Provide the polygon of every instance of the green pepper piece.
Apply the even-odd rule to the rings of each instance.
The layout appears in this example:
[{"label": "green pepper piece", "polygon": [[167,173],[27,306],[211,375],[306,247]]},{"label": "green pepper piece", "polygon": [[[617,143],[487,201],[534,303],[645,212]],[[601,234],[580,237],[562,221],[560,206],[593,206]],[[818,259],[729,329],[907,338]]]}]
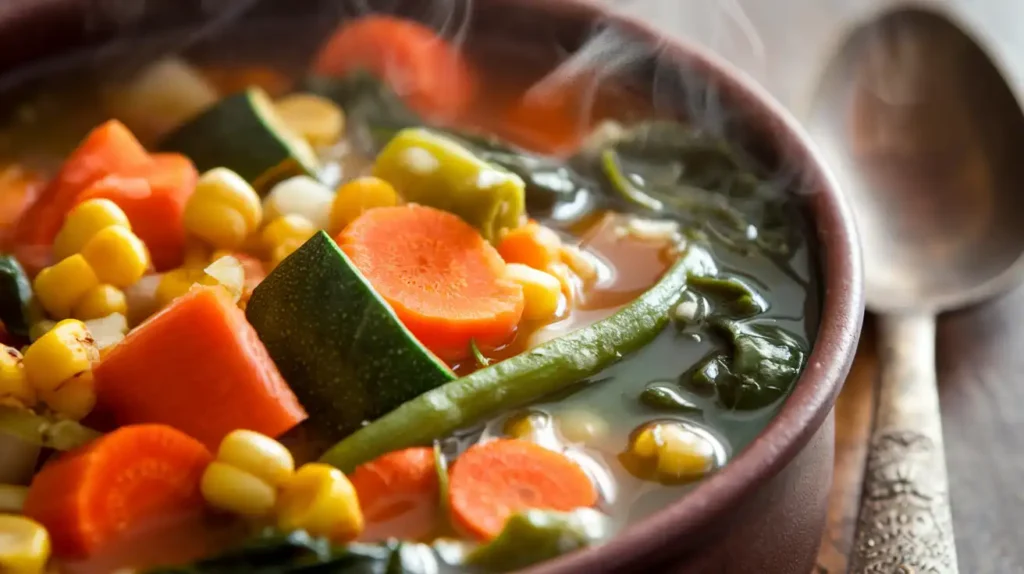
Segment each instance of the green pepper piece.
[{"label": "green pepper piece", "polygon": [[512,515],[507,521],[499,536],[489,543],[473,550],[467,558],[467,563],[491,572],[506,572],[520,569],[596,543],[608,537],[610,531],[608,517],[590,508],[581,508],[569,513],[531,509]]},{"label": "green pepper piece", "polygon": [[689,269],[683,256],[654,286],[623,309],[607,318],[436,388],[413,399],[342,440],[324,454],[321,460],[345,471],[387,452],[424,444],[455,431],[479,419],[566,388],[598,372],[651,341],[669,322],[669,312],[686,284]]},{"label": "green pepper piece", "polygon": [[9,333],[18,337],[28,338],[31,319],[33,294],[30,282],[22,267],[14,257],[9,255],[0,255],[0,321]]},{"label": "green pepper piece", "polygon": [[391,183],[405,200],[452,212],[480,231],[484,238],[493,243],[498,242],[502,230],[519,226],[525,214],[525,183],[517,175],[484,161],[453,140],[423,128],[409,128],[401,131],[387,144],[378,156],[374,168],[374,175]]}]

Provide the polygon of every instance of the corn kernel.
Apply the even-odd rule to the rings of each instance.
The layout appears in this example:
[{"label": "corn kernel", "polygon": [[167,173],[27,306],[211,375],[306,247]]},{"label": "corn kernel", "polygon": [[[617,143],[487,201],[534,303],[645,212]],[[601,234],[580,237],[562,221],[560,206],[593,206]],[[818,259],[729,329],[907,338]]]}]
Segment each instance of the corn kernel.
[{"label": "corn kernel", "polygon": [[558,279],[550,274],[522,264],[511,263],[506,266],[506,277],[520,285],[523,289],[524,303],[523,318],[527,320],[540,321],[550,320],[556,316],[559,310],[559,305],[561,290],[561,285]]},{"label": "corn kernel", "polygon": [[300,241],[290,240],[274,247],[271,251],[268,258],[268,265],[270,270],[272,270],[278,266],[281,262],[301,247],[303,243]]},{"label": "corn kernel", "polygon": [[288,244],[296,244],[301,245],[316,233],[318,229],[311,221],[299,215],[290,214],[279,217],[270,222],[261,232],[261,239],[267,252],[272,253],[277,247]]},{"label": "corn kernel", "polygon": [[567,440],[574,443],[581,443],[592,447],[610,434],[609,423],[602,417],[591,411],[580,409],[572,409],[557,414],[558,428],[562,436]]},{"label": "corn kernel", "polygon": [[36,395],[26,376],[21,353],[16,349],[0,344],[0,404],[24,408],[32,407],[36,401]]},{"label": "corn kernel", "polygon": [[278,527],[285,531],[304,530],[314,536],[328,537],[337,542],[344,542],[356,538],[364,529],[364,520],[355,490],[348,478],[339,470],[329,465],[318,463],[309,463],[304,465],[283,485],[277,507]]},{"label": "corn kernel", "polygon": [[280,485],[294,473],[295,467],[292,455],[282,444],[271,438],[256,432],[247,430],[237,430],[228,434],[221,442],[217,455],[217,460],[247,472],[275,487]]},{"label": "corn kernel", "polygon": [[145,245],[134,233],[123,227],[111,226],[98,231],[82,249],[81,254],[93,268],[100,282],[110,284],[122,289],[131,286],[143,276],[150,263],[149,254]]},{"label": "corn kernel", "polygon": [[259,196],[248,182],[231,170],[224,168],[216,168],[205,173],[199,178],[195,191],[187,203],[184,214],[184,225],[187,231],[205,241],[216,249],[236,249],[241,246],[247,237],[258,228],[262,218],[262,208]]},{"label": "corn kernel", "polygon": [[212,278],[207,275],[203,268],[183,268],[167,271],[160,278],[155,295],[155,299],[159,308],[164,307],[177,298],[189,292],[193,285],[197,283],[209,282]]},{"label": "corn kernel", "polygon": [[266,516],[273,510],[276,502],[277,494],[273,486],[254,475],[224,462],[214,461],[205,470],[200,483],[200,489],[207,503],[216,508],[246,517],[255,518]]},{"label": "corn kernel", "polygon": [[86,293],[100,283],[94,270],[82,255],[76,254],[64,259],[51,267],[44,268],[36,277],[33,283],[34,292],[43,309],[51,316],[57,319],[69,318],[72,309]]},{"label": "corn kernel", "polygon": [[96,397],[92,370],[81,373],[74,377],[63,382],[56,388],[50,391],[42,391],[39,398],[53,411],[64,418],[76,421],[83,419],[92,411],[96,403]]},{"label": "corn kernel", "polygon": [[60,322],[31,345],[24,354],[23,361],[26,374],[30,383],[36,391],[41,393],[56,390],[62,383],[91,370],[92,364],[99,359],[99,353],[91,334],[83,322],[72,319],[67,319]]},{"label": "corn kernel", "polygon": [[50,538],[46,529],[40,524],[24,516],[4,514],[0,516],[0,571],[12,574],[40,574],[46,571],[46,565],[50,558],[51,548]]},{"label": "corn kernel", "polygon": [[55,260],[61,260],[79,252],[94,235],[104,228],[111,226],[117,226],[131,230],[131,226],[127,217],[121,208],[113,202],[107,199],[90,199],[78,205],[68,213],[62,228],[56,237],[53,244],[53,253]]},{"label": "corn kernel", "polygon": [[549,418],[545,413],[537,411],[528,411],[509,418],[504,425],[502,431],[507,435],[514,438],[523,439],[529,439],[545,429],[549,424]]},{"label": "corn kernel", "polygon": [[395,189],[387,181],[371,176],[356,178],[340,186],[337,190],[331,210],[331,223],[330,230],[332,234],[337,234],[364,212],[373,208],[394,206],[398,204],[398,195]]},{"label": "corn kernel", "polygon": [[704,437],[678,424],[670,423],[659,423],[643,429],[635,438],[631,446],[631,452],[638,457],[656,460],[656,471],[661,477],[669,479],[690,478],[700,478],[718,466],[718,459],[715,446]]},{"label": "corn kernel", "polygon": [[112,285],[106,284],[101,284],[90,290],[75,306],[72,311],[72,316],[78,319],[86,320],[103,318],[115,313],[119,313],[123,315],[127,314],[127,301],[124,292]]},{"label": "corn kernel", "polygon": [[653,428],[648,427],[641,431],[635,438],[631,447],[633,454],[643,458],[651,458],[658,454],[658,441],[656,440]]},{"label": "corn kernel", "polygon": [[274,104],[280,117],[293,131],[306,139],[311,145],[318,146],[330,145],[338,141],[341,136],[345,126],[345,115],[341,108],[332,101],[314,94],[304,93],[297,93],[285,97]]}]

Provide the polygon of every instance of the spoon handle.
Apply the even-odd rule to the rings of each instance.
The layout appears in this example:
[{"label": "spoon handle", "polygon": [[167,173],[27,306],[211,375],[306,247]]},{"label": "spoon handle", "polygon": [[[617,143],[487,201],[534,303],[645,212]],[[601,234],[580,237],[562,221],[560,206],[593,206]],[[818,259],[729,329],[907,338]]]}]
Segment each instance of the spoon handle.
[{"label": "spoon handle", "polygon": [[957,563],[952,526],[935,369],[935,317],[928,315],[890,315],[879,317],[881,378],[873,432],[868,455],[850,572],[854,574],[913,573],[957,574]]}]

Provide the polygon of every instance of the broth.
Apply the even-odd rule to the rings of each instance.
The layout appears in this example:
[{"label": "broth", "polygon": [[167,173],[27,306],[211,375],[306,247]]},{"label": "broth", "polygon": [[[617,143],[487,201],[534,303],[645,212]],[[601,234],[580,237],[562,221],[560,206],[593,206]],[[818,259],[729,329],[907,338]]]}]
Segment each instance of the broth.
[{"label": "broth", "polygon": [[[661,482],[628,471],[623,458],[639,430],[655,421],[683,422],[714,446],[715,468],[748,445],[777,413],[789,389],[758,408],[728,407],[715,392],[686,382],[697,366],[723,348],[721,342],[702,325],[683,322],[667,327],[640,350],[555,395],[496,414],[440,441],[441,450],[452,460],[471,443],[507,436],[509,425],[528,415],[541,422],[533,427],[531,440],[569,454],[595,480],[600,497],[596,508],[609,517],[615,531],[656,512],[691,490],[697,481]],[[534,217],[598,263],[597,283],[580,292],[577,303],[565,307],[559,321],[522,324],[514,338],[483,353],[490,362],[514,357],[539,343],[610,317],[641,295],[662,277],[680,252],[671,241],[630,237],[627,230],[640,211],[618,202],[596,209],[575,209],[570,202],[562,209],[540,209]],[[51,176],[89,129],[112,116],[108,96],[171,42],[164,39],[72,64],[8,91],[15,110],[0,132],[0,164],[19,164]],[[758,248],[737,249],[692,213],[665,211],[657,218],[679,222],[692,243],[703,240],[721,275],[749,286],[769,304],[746,323],[781,328],[798,340],[806,354],[814,340],[819,317],[819,290],[808,225],[795,198],[784,203],[796,240],[784,256]],[[276,97],[292,91],[306,75],[310,54],[319,44],[308,37],[309,21],[243,24],[187,49],[183,56],[225,95],[255,82]],[[467,53],[482,76],[482,94],[473,108],[448,123],[462,129],[487,131],[528,146],[537,134],[511,131],[496,120],[550,69],[550,57],[531,59],[505,45],[471,37]],[[653,117],[647,99],[614,84],[599,90],[585,132],[610,119],[627,124]],[[139,567],[194,559],[211,551],[210,544],[201,551],[157,537],[142,537],[127,552],[116,550],[118,566]],[[316,458],[329,443],[304,426],[283,437],[299,463]],[[584,444],[568,441],[558,426],[560,419],[595,415],[607,426]],[[665,389],[689,406],[672,412],[655,409],[639,399],[650,388]],[[167,130],[143,123],[130,126],[148,147],[156,146]],[[225,527],[201,526],[195,530],[235,541],[242,537],[235,522]],[[74,572],[109,571],[109,557],[71,564]],[[451,363],[457,375],[468,376],[483,366],[471,358]],[[366,165],[348,164],[334,171],[345,181]],[[707,305],[718,306],[714,295],[692,290]],[[439,523],[430,532],[450,537],[451,528]],[[290,39],[268,45],[265,36]],[[377,525],[376,532],[395,532],[387,526]]]}]

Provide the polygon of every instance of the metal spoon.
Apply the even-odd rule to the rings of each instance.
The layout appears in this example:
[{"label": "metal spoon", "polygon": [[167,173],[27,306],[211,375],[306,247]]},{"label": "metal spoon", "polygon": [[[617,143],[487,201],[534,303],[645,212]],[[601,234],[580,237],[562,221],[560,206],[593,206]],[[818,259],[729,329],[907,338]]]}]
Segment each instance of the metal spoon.
[{"label": "metal spoon", "polygon": [[889,13],[855,31],[827,67],[808,118],[808,127],[852,202],[864,244],[868,308],[879,315],[881,379],[850,572],[896,574],[957,572],[935,371],[936,314],[991,297],[1017,281],[1024,266],[1024,168],[1024,113],[986,52],[945,16],[914,9]]}]

